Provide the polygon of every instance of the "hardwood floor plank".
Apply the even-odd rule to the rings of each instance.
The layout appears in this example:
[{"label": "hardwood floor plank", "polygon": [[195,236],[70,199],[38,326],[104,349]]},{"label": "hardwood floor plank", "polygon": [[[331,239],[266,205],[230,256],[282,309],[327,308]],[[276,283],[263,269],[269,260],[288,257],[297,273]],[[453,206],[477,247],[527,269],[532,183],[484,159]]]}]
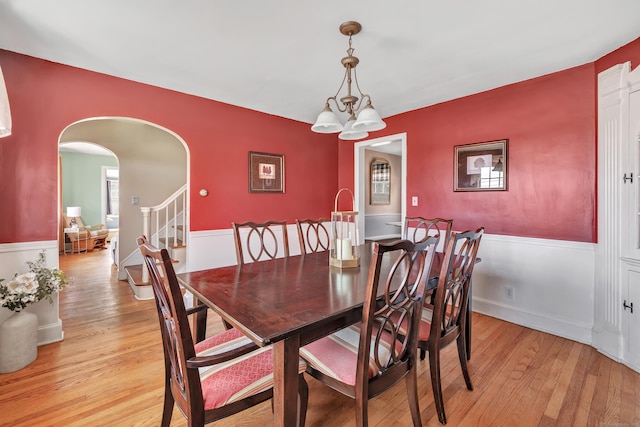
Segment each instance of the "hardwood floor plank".
[{"label": "hardwood floor plank", "polygon": [[565,399],[571,378],[572,378],[581,349],[581,344],[577,343],[573,343],[571,347],[569,356],[563,365],[561,370],[561,374],[556,385],[553,393],[544,412],[544,415],[554,420],[558,420],[559,413]]},{"label": "hardwood floor plank", "polygon": [[580,426],[587,426],[588,422],[589,408],[591,404],[597,383],[597,379],[595,375],[588,374],[583,384],[576,410],[576,413],[574,421],[572,425],[577,427]]},{"label": "hardwood floor plank", "polygon": [[[154,301],[136,301],[126,281],[118,281],[107,251],[95,251],[90,253],[60,256],[60,266],[75,282],[60,294],[60,314],[65,334],[64,341],[39,347],[37,360],[20,371],[0,375],[0,426],[22,427],[41,426],[156,426],[160,425],[163,397],[163,354]],[[640,425],[640,374],[609,359],[588,346],[479,314],[474,312],[473,358],[468,364],[475,390],[466,390],[454,345],[442,351],[442,380],[445,405],[450,426],[569,426]],[[318,427],[355,426],[354,401],[309,378],[309,408],[306,426]],[[410,415],[406,401],[404,381],[370,401],[371,427],[410,425]],[[273,418],[270,402],[265,403],[213,424],[222,427],[260,427],[272,424]],[[427,360],[418,362],[420,406],[424,426],[439,426],[431,389],[429,366]],[[222,331],[222,321],[211,311],[208,320],[208,333]],[[175,408],[171,426],[186,426],[186,421]]]}]

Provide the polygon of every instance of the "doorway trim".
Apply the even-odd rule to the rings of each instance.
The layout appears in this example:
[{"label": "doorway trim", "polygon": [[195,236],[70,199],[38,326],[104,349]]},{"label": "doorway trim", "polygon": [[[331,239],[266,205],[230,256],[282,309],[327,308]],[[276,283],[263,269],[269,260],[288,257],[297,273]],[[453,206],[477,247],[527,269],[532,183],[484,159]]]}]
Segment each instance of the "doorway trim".
[{"label": "doorway trim", "polygon": [[406,152],[407,146],[407,133],[400,133],[358,142],[354,144],[354,170],[355,210],[361,213],[358,217],[358,226],[359,244],[364,244],[365,228],[365,220],[364,209],[366,205],[366,194],[365,185],[366,169],[368,166],[365,161],[365,149],[370,148],[375,144],[390,140],[395,143],[399,143],[401,148],[401,217],[404,218],[406,214],[406,192],[407,160]]}]

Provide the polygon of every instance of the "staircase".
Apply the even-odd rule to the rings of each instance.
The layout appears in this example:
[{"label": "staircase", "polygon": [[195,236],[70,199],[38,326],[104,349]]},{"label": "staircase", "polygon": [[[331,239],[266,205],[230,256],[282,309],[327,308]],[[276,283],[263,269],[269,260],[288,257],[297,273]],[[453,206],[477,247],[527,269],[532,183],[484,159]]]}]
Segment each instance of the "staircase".
[{"label": "staircase", "polygon": [[[174,262],[174,269],[179,273],[186,269],[186,214],[186,202],[187,188],[186,184],[157,206],[140,208],[143,218],[143,233],[152,245],[158,248],[165,248]],[[127,280],[137,299],[153,299],[153,291],[149,282],[148,271],[140,264],[124,266],[127,276]]]}]

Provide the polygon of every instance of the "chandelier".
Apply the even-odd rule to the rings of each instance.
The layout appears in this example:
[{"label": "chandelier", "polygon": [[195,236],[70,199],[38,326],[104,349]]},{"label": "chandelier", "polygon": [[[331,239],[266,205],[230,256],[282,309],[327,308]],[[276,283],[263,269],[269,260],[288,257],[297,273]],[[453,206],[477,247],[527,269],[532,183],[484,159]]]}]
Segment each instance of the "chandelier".
[{"label": "chandelier", "polygon": [[[370,95],[362,93],[357,80],[356,67],[360,60],[353,55],[352,36],[359,33],[362,27],[360,23],[353,21],[349,21],[340,25],[339,29],[342,34],[349,37],[349,46],[346,57],[342,58],[341,62],[345,68],[345,72],[342,82],[335,95],[327,99],[324,108],[311,128],[316,133],[332,133],[341,132],[338,137],[343,140],[354,140],[366,138],[369,132],[384,129],[386,125],[372,105]],[[339,112],[346,112],[349,117],[344,126],[330,107],[331,100]],[[342,105],[338,102],[338,96],[345,85],[346,81],[347,94],[339,99]],[[352,85],[353,81],[359,93],[359,97],[352,94]],[[363,109],[358,113],[365,99],[367,101]]]}]

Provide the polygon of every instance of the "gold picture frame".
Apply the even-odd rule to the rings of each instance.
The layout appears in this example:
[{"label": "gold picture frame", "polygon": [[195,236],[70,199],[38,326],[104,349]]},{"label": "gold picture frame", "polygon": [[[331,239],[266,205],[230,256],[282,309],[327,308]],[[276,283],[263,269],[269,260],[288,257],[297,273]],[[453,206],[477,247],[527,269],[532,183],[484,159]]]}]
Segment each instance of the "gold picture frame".
[{"label": "gold picture frame", "polygon": [[458,192],[481,191],[506,191],[508,187],[508,158],[507,153],[508,139],[498,140],[464,145],[454,146],[454,191]]}]

